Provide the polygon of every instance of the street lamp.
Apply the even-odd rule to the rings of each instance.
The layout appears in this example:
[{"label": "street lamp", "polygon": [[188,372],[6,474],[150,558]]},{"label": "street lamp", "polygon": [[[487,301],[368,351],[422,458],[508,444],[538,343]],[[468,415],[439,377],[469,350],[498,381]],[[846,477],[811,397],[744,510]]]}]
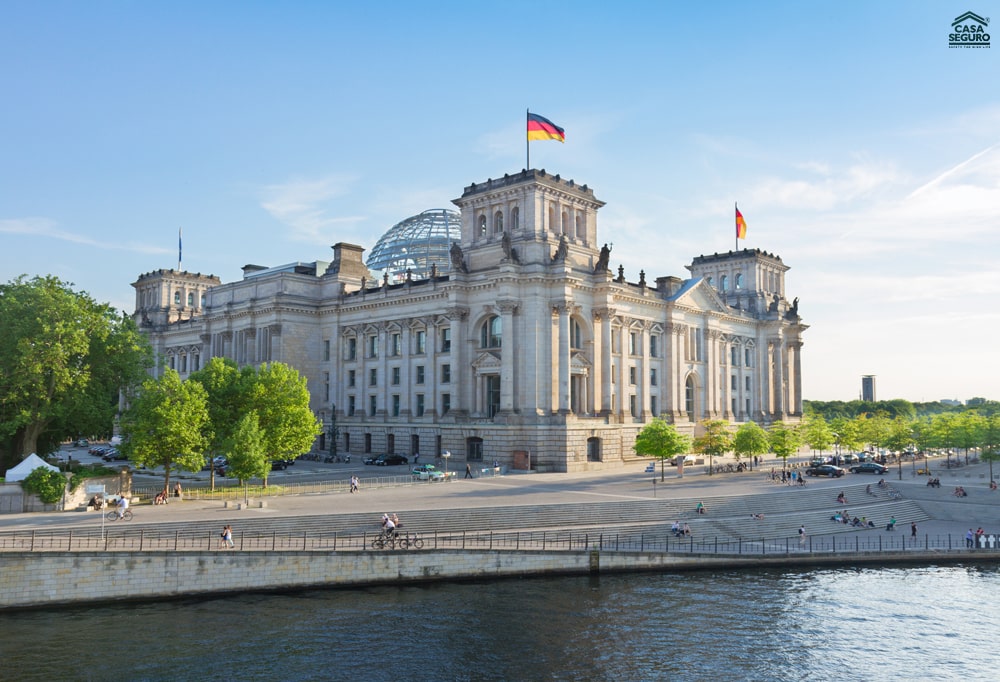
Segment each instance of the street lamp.
[{"label": "street lamp", "polygon": [[444,460],[444,467],[445,481],[448,481],[448,460],[451,456],[450,451],[446,450],[441,453],[441,456]]}]

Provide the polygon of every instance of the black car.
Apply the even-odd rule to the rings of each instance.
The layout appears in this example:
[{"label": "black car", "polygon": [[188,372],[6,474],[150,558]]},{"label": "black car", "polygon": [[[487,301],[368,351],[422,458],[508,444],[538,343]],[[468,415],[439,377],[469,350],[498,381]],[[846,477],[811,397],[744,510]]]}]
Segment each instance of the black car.
[{"label": "black car", "polygon": [[403,465],[408,464],[408,458],[399,454],[387,454],[385,455],[380,455],[374,462],[375,465],[380,466]]},{"label": "black car", "polygon": [[271,461],[271,471],[280,470],[286,470],[288,465],[286,460],[280,459],[276,459]]},{"label": "black car", "polygon": [[850,468],[851,473],[870,473],[878,475],[883,475],[889,472],[889,468],[875,462],[865,462],[851,467]]},{"label": "black car", "polygon": [[805,470],[806,475],[813,476],[819,476],[840,477],[845,474],[845,470],[834,465],[826,464],[825,465],[811,466]]}]

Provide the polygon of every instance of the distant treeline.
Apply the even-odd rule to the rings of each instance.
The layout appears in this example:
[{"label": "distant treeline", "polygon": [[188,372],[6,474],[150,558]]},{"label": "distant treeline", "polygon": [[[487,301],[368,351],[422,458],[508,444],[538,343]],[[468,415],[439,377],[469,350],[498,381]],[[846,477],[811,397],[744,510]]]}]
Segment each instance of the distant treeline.
[{"label": "distant treeline", "polygon": [[942,414],[955,414],[973,410],[984,416],[991,416],[1000,412],[1000,401],[978,398],[970,398],[963,404],[944,403],[939,401],[914,403],[903,399],[880,401],[865,401],[861,400],[843,401],[803,401],[804,412],[821,416],[828,422],[838,418],[853,419],[863,415],[883,414],[892,419],[899,417],[909,420],[915,420]]}]

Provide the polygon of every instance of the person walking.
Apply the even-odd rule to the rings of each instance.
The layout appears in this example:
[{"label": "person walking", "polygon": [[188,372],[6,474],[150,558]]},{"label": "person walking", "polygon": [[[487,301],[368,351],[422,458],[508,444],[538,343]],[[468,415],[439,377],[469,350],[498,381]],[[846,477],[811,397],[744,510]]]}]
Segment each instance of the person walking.
[{"label": "person walking", "polygon": [[798,531],[799,537],[800,538],[799,542],[800,546],[804,546],[806,541],[806,532],[804,526],[805,525],[801,525]]},{"label": "person walking", "polygon": [[468,463],[466,465],[465,474],[464,478],[468,479],[473,477],[471,469],[471,465],[472,464]]},{"label": "person walking", "polygon": [[350,481],[350,493],[354,493],[359,491],[359,480],[356,475],[352,475]]},{"label": "person walking", "polygon": [[966,539],[966,548],[974,548],[974,532],[970,527],[965,537]]},{"label": "person walking", "polygon": [[911,522],[911,537],[914,542],[916,542],[917,536],[917,525],[915,522]]}]

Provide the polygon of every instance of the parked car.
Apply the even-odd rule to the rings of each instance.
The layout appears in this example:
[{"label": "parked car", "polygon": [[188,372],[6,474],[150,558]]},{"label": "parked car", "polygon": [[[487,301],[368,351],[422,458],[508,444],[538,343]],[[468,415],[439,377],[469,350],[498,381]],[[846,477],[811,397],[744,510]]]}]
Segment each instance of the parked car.
[{"label": "parked car", "polygon": [[875,462],[866,462],[850,467],[850,471],[853,473],[870,473],[878,475],[883,475],[889,472],[889,468]]},{"label": "parked car", "polygon": [[363,458],[363,463],[366,465],[374,465],[378,459],[385,455],[368,455]]},{"label": "parked car", "polygon": [[671,466],[676,466],[682,462],[686,466],[695,464],[695,457],[692,455],[678,456],[674,458],[670,461]]},{"label": "parked car", "polygon": [[414,467],[411,473],[417,480],[425,480],[436,481],[443,480],[447,477],[454,477],[454,472],[448,472],[447,475],[432,464],[425,464]]},{"label": "parked car", "polygon": [[74,444],[77,447],[88,447],[89,443],[88,439],[84,438],[83,438],[76,440]]},{"label": "parked car", "polygon": [[854,463],[860,461],[858,455],[851,453],[846,453],[841,456],[843,462],[849,464]]},{"label": "parked car", "polygon": [[813,476],[819,476],[840,477],[846,474],[843,468],[828,464],[808,467],[805,471],[806,475]]},{"label": "parked car", "polygon": [[386,454],[377,458],[374,464],[378,466],[390,466],[395,465],[408,464],[408,458],[400,454]]},{"label": "parked car", "polygon": [[275,459],[271,461],[271,471],[279,470],[283,470],[287,469],[288,465],[285,459]]}]

